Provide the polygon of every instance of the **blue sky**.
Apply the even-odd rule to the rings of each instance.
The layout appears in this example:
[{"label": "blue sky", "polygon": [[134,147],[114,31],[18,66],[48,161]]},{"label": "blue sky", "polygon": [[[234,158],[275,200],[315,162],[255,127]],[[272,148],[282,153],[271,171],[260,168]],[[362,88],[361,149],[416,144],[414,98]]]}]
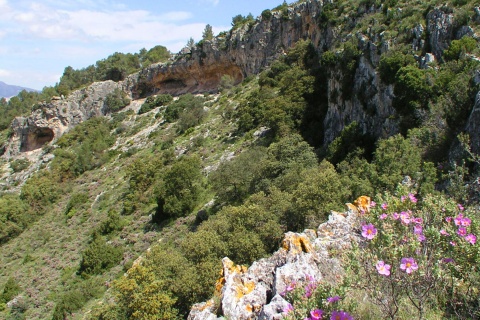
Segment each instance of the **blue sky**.
[{"label": "blue sky", "polygon": [[0,80],[10,84],[38,89],[55,84],[59,79],[65,67],[82,68],[95,63],[115,52],[137,52],[142,48],[148,49],[156,45],[163,45],[173,52],[178,52],[186,43],[190,37],[200,41],[206,23],[212,25],[215,33],[229,29],[232,17],[238,14],[246,15],[251,12],[256,18],[264,9],[271,9],[281,4],[284,0],[119,0],[0,0]]}]

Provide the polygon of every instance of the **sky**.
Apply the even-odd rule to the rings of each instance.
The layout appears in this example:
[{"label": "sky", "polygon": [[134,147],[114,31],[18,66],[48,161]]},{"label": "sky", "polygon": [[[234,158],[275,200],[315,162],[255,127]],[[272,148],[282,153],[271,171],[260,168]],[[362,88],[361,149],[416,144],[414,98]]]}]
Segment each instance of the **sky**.
[{"label": "sky", "polygon": [[245,16],[251,13],[256,17],[265,9],[271,9],[281,4],[283,0],[118,0],[0,0],[0,80],[7,83],[40,90],[46,86],[51,86],[58,82],[65,68],[70,66],[76,69],[84,68],[116,52],[134,53],[143,48],[149,49],[157,45],[163,45],[174,53],[178,52],[187,42],[190,37],[199,42],[206,24],[212,25],[214,33],[230,29],[232,18],[240,13]]}]

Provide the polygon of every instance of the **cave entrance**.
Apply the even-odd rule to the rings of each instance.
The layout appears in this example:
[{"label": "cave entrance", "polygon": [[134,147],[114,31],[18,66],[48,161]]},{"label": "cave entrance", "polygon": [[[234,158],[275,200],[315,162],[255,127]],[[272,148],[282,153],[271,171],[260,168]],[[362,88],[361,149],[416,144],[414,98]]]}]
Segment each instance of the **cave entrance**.
[{"label": "cave entrance", "polygon": [[38,149],[42,147],[47,143],[53,140],[54,136],[53,130],[49,128],[36,128],[35,130],[23,136],[22,143],[21,142],[20,152],[26,152]]}]

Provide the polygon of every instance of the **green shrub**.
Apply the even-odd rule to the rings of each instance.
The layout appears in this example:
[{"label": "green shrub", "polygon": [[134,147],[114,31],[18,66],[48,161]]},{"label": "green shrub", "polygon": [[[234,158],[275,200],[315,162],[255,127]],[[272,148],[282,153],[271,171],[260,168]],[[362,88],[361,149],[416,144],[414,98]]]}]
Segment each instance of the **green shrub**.
[{"label": "green shrub", "polygon": [[79,272],[83,275],[88,275],[101,274],[105,270],[109,269],[118,264],[122,260],[123,256],[123,249],[120,247],[115,247],[111,245],[106,243],[102,237],[95,233],[92,237],[92,241],[82,253],[82,259],[80,265]]},{"label": "green shrub", "polygon": [[118,212],[112,209],[111,208],[108,212],[107,216],[107,220],[101,223],[99,229],[102,234],[106,235],[122,229],[124,225],[124,223],[121,218]]},{"label": "green shrub", "polygon": [[403,67],[414,64],[415,60],[413,56],[409,54],[404,54],[398,51],[389,51],[389,52],[381,56],[379,64],[379,71],[381,80],[387,84],[393,84],[395,81],[397,72]]},{"label": "green shrub", "polygon": [[71,195],[64,212],[67,217],[67,218],[71,218],[76,214],[78,210],[83,209],[85,209],[88,205],[89,200],[89,196],[87,193],[83,192],[78,192],[80,193],[74,193]]},{"label": "green shrub", "polygon": [[10,164],[10,166],[14,173],[16,173],[22,171],[26,169],[30,166],[31,162],[27,159],[19,159],[12,161]]},{"label": "green shrub", "polygon": [[5,243],[22,232],[31,222],[33,218],[27,204],[16,195],[12,194],[5,194],[0,197],[0,243]]},{"label": "green shrub", "polygon": [[140,108],[138,112],[138,114],[143,114],[152,110],[156,108],[156,107],[163,106],[169,103],[173,100],[173,97],[169,94],[161,94],[154,97],[148,97],[145,102]]},{"label": "green shrub", "polygon": [[450,45],[448,49],[443,52],[443,58],[448,61],[449,60],[455,60],[459,59],[463,56],[468,53],[472,53],[477,47],[477,41],[473,38],[468,36],[464,36],[459,40],[453,40]]},{"label": "green shrub", "polygon": [[269,20],[271,19],[273,15],[271,11],[272,10],[267,9],[265,10],[263,10],[261,14],[263,20]]},{"label": "green shrub", "polygon": [[104,104],[104,108],[106,113],[112,112],[116,112],[122,109],[128,105],[130,104],[130,100],[125,92],[119,89],[115,89],[114,92],[111,93],[106,96]]},{"label": "green shrub", "polygon": [[158,207],[153,218],[153,222],[160,222],[167,219],[180,217],[188,215],[194,209],[198,202],[201,190],[202,176],[200,168],[200,159],[197,157],[182,157],[168,169],[163,178],[163,184],[157,202]]},{"label": "green shrub", "polygon": [[10,276],[4,286],[3,291],[0,296],[0,303],[7,303],[20,293],[21,289],[17,282],[14,278],[11,277]]},{"label": "green shrub", "polygon": [[169,104],[165,111],[165,120],[168,122],[172,122],[176,121],[179,117],[182,111],[186,109],[197,109],[203,106],[204,98],[202,97],[193,96],[192,94],[186,94],[181,96],[178,100],[173,102],[174,103]]}]

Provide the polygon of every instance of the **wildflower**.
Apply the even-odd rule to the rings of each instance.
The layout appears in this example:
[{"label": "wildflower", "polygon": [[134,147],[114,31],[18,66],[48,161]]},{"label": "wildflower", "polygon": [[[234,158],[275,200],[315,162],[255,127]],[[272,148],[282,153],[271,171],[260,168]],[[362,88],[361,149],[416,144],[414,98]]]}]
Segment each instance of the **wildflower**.
[{"label": "wildflower", "polygon": [[369,225],[363,225],[362,228],[362,236],[370,240],[371,240],[375,237],[377,233],[377,229],[371,224],[367,224]]},{"label": "wildflower", "polygon": [[418,235],[422,234],[423,230],[423,227],[420,225],[415,225],[414,228],[413,233],[417,235]]},{"label": "wildflower", "polygon": [[412,218],[412,221],[417,224],[423,224],[423,219],[420,217],[416,217],[418,218]]},{"label": "wildflower", "polygon": [[293,281],[286,287],[285,291],[281,292],[280,294],[281,296],[285,296],[288,293],[294,290],[296,286],[296,282],[294,281]]},{"label": "wildflower", "polygon": [[386,203],[382,203],[381,207],[383,210],[387,210],[388,206],[388,204]]},{"label": "wildflower", "polygon": [[341,311],[332,311],[332,313],[330,319],[333,320],[353,320],[353,317],[349,314],[347,312]]},{"label": "wildflower", "polygon": [[454,220],[456,226],[460,226],[462,221],[464,217],[463,218],[463,214],[460,213]]},{"label": "wildflower", "polygon": [[376,202],[374,202],[373,199],[370,203],[370,207],[375,207],[376,206]]},{"label": "wildflower", "polygon": [[395,212],[392,214],[392,218],[395,220],[398,220],[400,216],[399,215],[397,212]]},{"label": "wildflower", "polygon": [[408,212],[401,212],[400,214],[400,218],[401,222],[407,225],[410,223],[410,216]]},{"label": "wildflower", "polygon": [[293,306],[289,303],[288,302],[287,306],[284,307],[283,312],[284,313],[288,314],[289,313],[293,311],[294,310]]},{"label": "wildflower", "polygon": [[341,299],[340,296],[336,295],[338,296],[335,296],[327,298],[327,302],[329,303],[333,303],[337,302]]},{"label": "wildflower", "polygon": [[450,223],[452,219],[453,218],[449,216],[445,218],[445,221],[449,223]]},{"label": "wildflower", "polygon": [[417,240],[420,242],[422,242],[426,240],[426,238],[424,234],[423,233],[421,234],[417,234]]},{"label": "wildflower", "polygon": [[313,320],[317,320],[321,319],[322,315],[323,315],[323,311],[319,309],[315,309],[315,310],[310,311],[311,318],[309,318]]},{"label": "wildflower", "polygon": [[408,275],[409,274],[418,269],[418,266],[414,259],[415,258],[402,258],[401,260],[400,269],[405,271]]},{"label": "wildflower", "polygon": [[455,246],[456,246],[456,242],[452,241],[450,241],[450,245]]},{"label": "wildflower", "polygon": [[384,213],[380,215],[379,218],[379,219],[383,220],[387,218],[389,216],[385,213]]},{"label": "wildflower", "polygon": [[451,258],[444,258],[443,257],[442,262],[446,264],[453,262],[455,261]]},{"label": "wildflower", "polygon": [[467,218],[468,217],[463,217],[463,219],[461,219],[460,224],[461,225],[465,227],[466,227],[470,226],[471,222],[471,219]]},{"label": "wildflower", "polygon": [[376,268],[379,274],[382,275],[389,276],[390,274],[391,265],[387,264],[386,265],[384,261],[378,261],[376,265]]},{"label": "wildflower", "polygon": [[401,202],[404,202],[406,200],[406,196],[401,196]]},{"label": "wildflower", "polygon": [[475,235],[473,234],[468,234],[465,238],[466,241],[473,245],[476,243],[476,239],[477,239]]},{"label": "wildflower", "polygon": [[440,234],[445,236],[449,236],[449,234],[446,230],[442,229],[440,230]]},{"label": "wildflower", "polygon": [[411,202],[413,203],[417,203],[418,200],[416,198],[414,194],[410,193],[408,196]]},{"label": "wildflower", "polygon": [[464,237],[467,235],[467,232],[466,228],[462,227],[459,227],[457,233],[459,236]]},{"label": "wildflower", "polygon": [[458,209],[461,211],[465,210],[464,209],[464,208],[461,204],[457,204]]}]

